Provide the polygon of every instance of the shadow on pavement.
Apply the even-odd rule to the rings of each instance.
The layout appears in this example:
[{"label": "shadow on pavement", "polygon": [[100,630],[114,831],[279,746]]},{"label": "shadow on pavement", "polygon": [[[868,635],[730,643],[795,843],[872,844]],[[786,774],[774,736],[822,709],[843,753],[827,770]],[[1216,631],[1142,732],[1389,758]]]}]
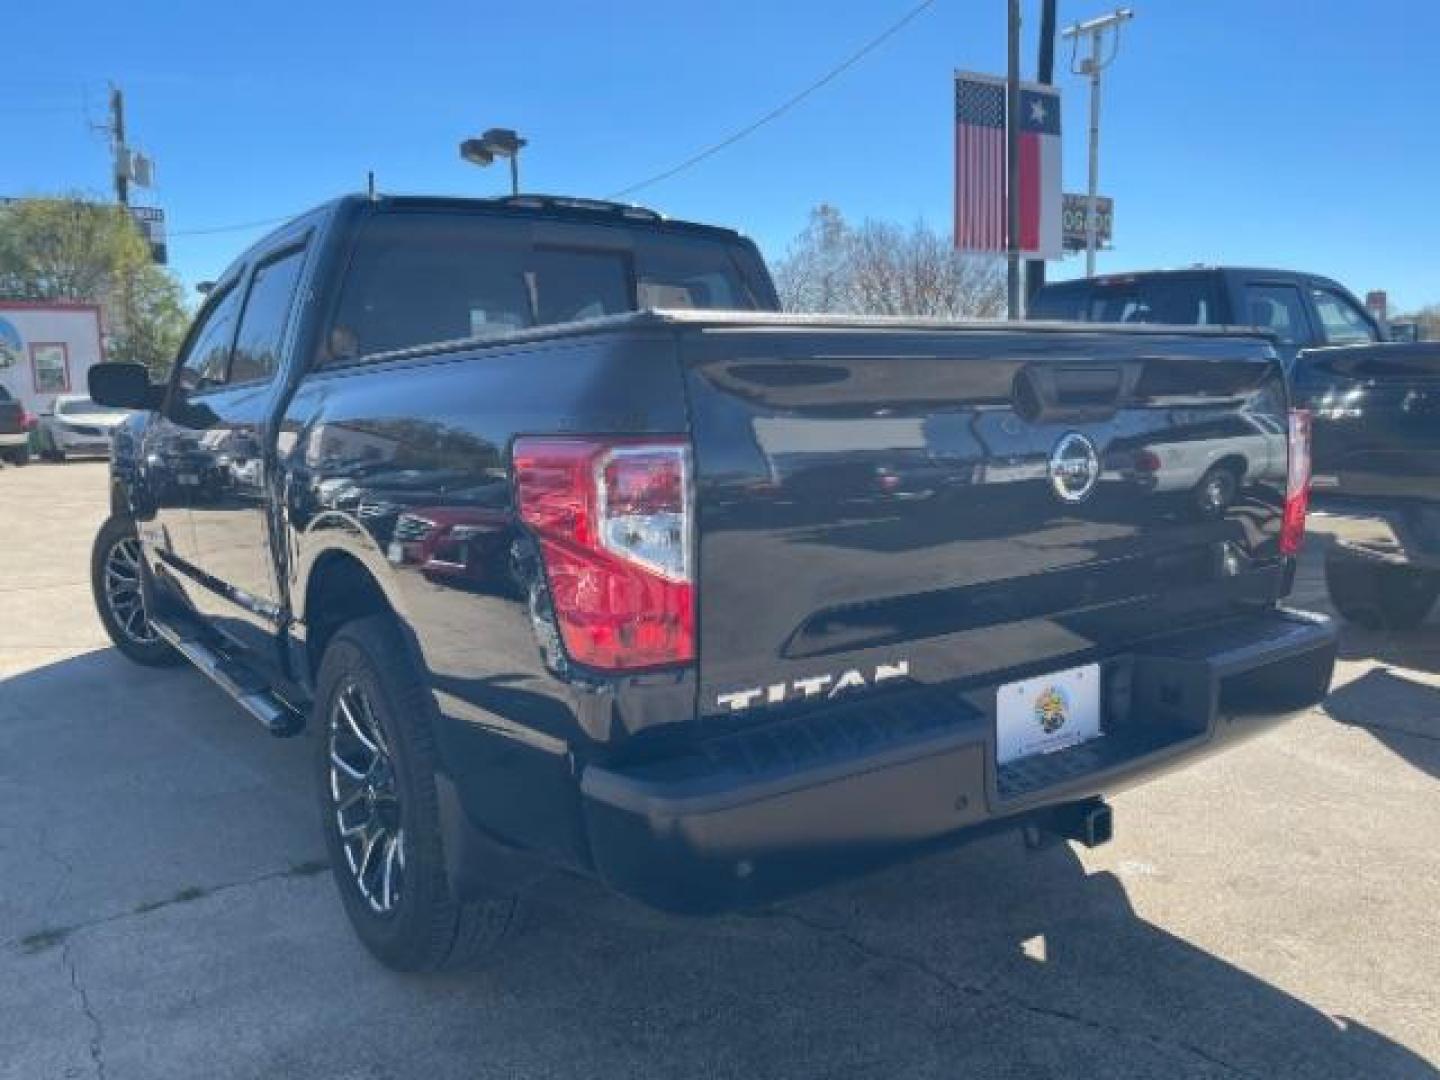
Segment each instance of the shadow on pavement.
[{"label": "shadow on pavement", "polygon": [[[557,874],[542,884],[528,928],[488,972],[420,980],[396,978],[357,958],[338,903],[311,893],[319,905],[267,915],[268,934],[251,937],[217,913],[163,974],[163,986],[205,983],[235,949],[247,958],[246,1024],[270,1027],[278,1075],[337,1075],[362,1065],[376,1075],[469,1075],[479,1060],[533,1074],[573,1075],[578,1063],[594,1063],[590,1075],[1167,1076],[1438,1077],[1439,1073],[1410,1050],[1358,1022],[1335,1018],[1137,916],[1117,876],[1087,872],[1068,846],[1027,854],[1014,836],[998,836],[761,911],[711,920],[686,920],[649,913],[589,882]],[[209,847],[310,851],[318,846],[307,769],[275,758],[304,748],[270,741],[191,672],[137,672],[106,650],[0,681],[0,790],[13,780],[38,819],[50,798],[96,802],[67,808],[77,830],[107,822],[105,859],[75,862],[74,875],[105,874],[148,863],[181,884],[206,877]],[[187,1004],[156,1014],[142,969],[129,997],[105,996],[111,1054],[120,1055],[120,1008],[141,1011],[150,1061],[180,1061],[205,1049],[186,1042],[195,1024],[223,1032],[227,1006]],[[355,1012],[336,1019],[309,1007],[341,984],[348,995],[364,995]],[[280,807],[238,816],[224,796],[233,789],[250,802],[266,790]],[[186,831],[166,832],[165,817],[188,822]],[[256,903],[281,903],[279,892],[259,894]],[[1196,894],[1196,906],[1228,902]],[[63,819],[50,842],[64,844]],[[496,1058],[501,1034],[510,1057]],[[103,896],[109,881],[87,885]],[[1312,951],[1305,966],[1327,962]]]},{"label": "shadow on pavement", "polygon": [[[1028,855],[1014,837],[1000,836],[823,893],[744,915],[698,923],[629,910],[595,886],[576,882],[564,907],[544,903],[542,920],[502,960],[502,982],[537,969],[590,986],[597,1004],[620,999],[625,1008],[591,1013],[597,1032],[659,1027],[668,1014],[739,1019],[751,1046],[724,1048],[726,1063],[753,1056],[758,1073],[767,1052],[793,1055],[777,1064],[782,1075],[830,1074],[865,1046],[881,1051],[886,1067],[856,1070],[862,1075],[1173,1076],[1440,1077],[1440,1073],[1415,1053],[1359,1022],[1329,1015],[1139,917],[1113,873],[1088,874],[1068,846]],[[664,1037],[669,1065],[705,1070],[705,1033],[682,1027]],[[543,1008],[549,986],[528,984],[519,1001],[526,1008]],[[676,963],[692,966],[677,998]],[[825,949],[839,966],[811,957],[810,949]]]},{"label": "shadow on pavement", "polygon": [[1396,754],[1432,776],[1440,777],[1440,688],[1408,677],[1387,668],[1375,668],[1331,693],[1324,706],[1328,714],[1339,722],[1364,728]]}]

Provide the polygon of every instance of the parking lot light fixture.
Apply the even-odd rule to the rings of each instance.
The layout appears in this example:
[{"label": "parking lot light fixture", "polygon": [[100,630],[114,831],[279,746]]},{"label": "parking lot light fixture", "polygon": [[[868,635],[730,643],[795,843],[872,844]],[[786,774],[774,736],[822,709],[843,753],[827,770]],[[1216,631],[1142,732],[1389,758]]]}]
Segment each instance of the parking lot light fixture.
[{"label": "parking lot light fixture", "polygon": [[463,160],[481,167],[489,166],[498,158],[507,158],[510,164],[512,194],[519,194],[518,158],[520,150],[527,146],[527,140],[518,136],[514,129],[492,128],[485,131],[480,137],[463,140],[460,145],[460,154]]}]

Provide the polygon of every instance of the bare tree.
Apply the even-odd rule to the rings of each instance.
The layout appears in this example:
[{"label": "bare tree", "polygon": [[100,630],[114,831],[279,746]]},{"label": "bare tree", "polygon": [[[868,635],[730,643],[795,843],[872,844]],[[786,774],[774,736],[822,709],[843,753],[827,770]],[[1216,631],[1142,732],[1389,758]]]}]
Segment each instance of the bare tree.
[{"label": "bare tree", "polygon": [[786,310],[953,319],[990,318],[1002,313],[1006,295],[999,261],[962,256],[953,251],[947,238],[919,220],[907,230],[893,223],[869,219],[852,228],[835,207],[823,203],[812,211],[810,221],[776,267],[777,285]]},{"label": "bare tree", "polygon": [[1440,304],[1429,304],[1416,311],[1412,318],[1418,323],[1421,340],[1440,340]]}]

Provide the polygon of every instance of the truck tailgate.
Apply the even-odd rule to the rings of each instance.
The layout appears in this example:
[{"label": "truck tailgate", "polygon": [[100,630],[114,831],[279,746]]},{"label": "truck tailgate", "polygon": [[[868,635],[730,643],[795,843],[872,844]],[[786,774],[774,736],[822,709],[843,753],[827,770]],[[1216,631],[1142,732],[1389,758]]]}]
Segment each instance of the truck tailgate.
[{"label": "truck tailgate", "polygon": [[[732,723],[872,690],[897,675],[925,684],[991,682],[1118,652],[1149,635],[1214,618],[1248,601],[1274,599],[1280,589],[1278,540],[1285,490],[1287,401],[1278,366],[1266,342],[1246,336],[1042,327],[948,328],[802,322],[689,328],[683,342],[697,477],[700,714]],[[1230,470],[1235,482],[1207,503],[1204,486],[1217,468]]]}]

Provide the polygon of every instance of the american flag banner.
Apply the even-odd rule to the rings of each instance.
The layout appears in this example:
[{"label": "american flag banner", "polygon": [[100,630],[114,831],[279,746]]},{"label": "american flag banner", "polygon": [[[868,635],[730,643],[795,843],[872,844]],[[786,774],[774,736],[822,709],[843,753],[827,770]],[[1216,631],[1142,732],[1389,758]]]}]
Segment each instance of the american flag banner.
[{"label": "american flag banner", "polygon": [[[1004,78],[957,71],[955,78],[955,247],[962,252],[997,254],[1007,251],[1007,157],[1006,153],[1007,89]],[[1060,97],[1056,88],[1032,84],[1021,84],[1021,122],[1018,138],[1021,254],[1030,258],[1059,259],[1062,254],[1062,215]]]}]

